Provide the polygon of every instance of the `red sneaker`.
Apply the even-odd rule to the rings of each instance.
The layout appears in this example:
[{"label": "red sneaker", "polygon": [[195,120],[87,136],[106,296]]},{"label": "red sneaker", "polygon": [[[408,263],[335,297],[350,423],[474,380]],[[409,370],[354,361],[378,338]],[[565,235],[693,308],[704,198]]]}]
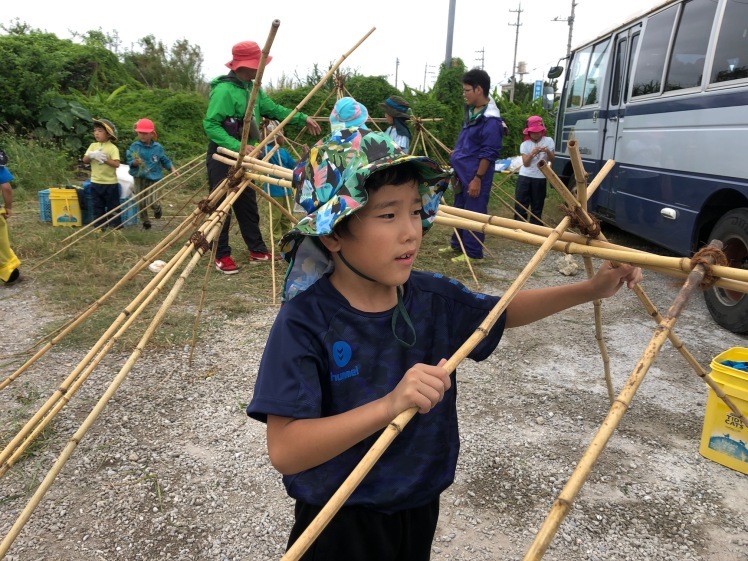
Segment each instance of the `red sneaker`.
[{"label": "red sneaker", "polygon": [[[249,262],[256,262],[269,261],[273,258],[271,253],[267,252],[261,252],[249,251]],[[281,259],[280,254],[275,254],[275,260],[277,261]]]},{"label": "red sneaker", "polygon": [[239,271],[237,266],[233,259],[229,255],[224,257],[218,258],[215,261],[215,266],[218,271],[224,274],[229,275],[237,274]]}]

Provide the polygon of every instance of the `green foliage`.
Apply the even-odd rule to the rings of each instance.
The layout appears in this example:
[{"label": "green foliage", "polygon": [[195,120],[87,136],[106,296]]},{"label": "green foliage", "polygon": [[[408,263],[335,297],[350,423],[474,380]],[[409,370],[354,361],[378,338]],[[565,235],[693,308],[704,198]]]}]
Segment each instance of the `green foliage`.
[{"label": "green foliage", "polygon": [[75,161],[70,159],[66,154],[50,144],[19,137],[9,134],[1,134],[0,139],[0,145],[7,154],[9,159],[7,166],[15,178],[12,184],[14,191],[14,200],[18,202],[33,198],[38,190],[54,187],[62,187],[73,181],[75,174]]},{"label": "green foliage", "polygon": [[202,65],[204,60],[201,50],[198,46],[192,46],[187,40],[179,40],[169,49],[151,34],[139,40],[142,52],[128,51],[123,58],[123,63],[130,75],[150,88],[155,88],[179,90],[197,90],[202,78]]},{"label": "green foliage", "polygon": [[[461,128],[464,116],[464,99],[462,93],[462,77],[467,69],[460,58],[453,58],[449,69],[442,64],[435,84],[430,93],[430,98],[438,103],[444,108],[442,112],[442,120],[437,128],[430,129],[446,146],[454,147]],[[427,116],[424,112],[421,116]]]},{"label": "green foliage", "polygon": [[507,96],[494,92],[493,97],[509,130],[508,134],[504,137],[501,155],[505,158],[519,155],[520,146],[524,139],[522,132],[526,126],[527,120],[530,116],[536,115],[542,118],[547,130],[546,135],[554,138],[555,116],[542,108],[542,98],[531,100],[531,94],[518,102],[516,96],[514,103],[510,102]]},{"label": "green foliage", "polygon": [[68,100],[61,97],[57,97],[50,100],[50,104],[43,108],[39,117],[39,121],[43,126],[34,130],[34,137],[47,141],[58,141],[71,154],[79,153],[83,146],[83,137],[91,128],[91,114],[78,102],[74,100]]}]

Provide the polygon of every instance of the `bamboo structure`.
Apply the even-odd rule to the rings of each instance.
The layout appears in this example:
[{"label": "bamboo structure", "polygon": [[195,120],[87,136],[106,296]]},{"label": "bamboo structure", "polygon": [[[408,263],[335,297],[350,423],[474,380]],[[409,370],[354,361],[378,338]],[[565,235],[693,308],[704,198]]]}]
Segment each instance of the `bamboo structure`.
[{"label": "bamboo structure", "polygon": [[[662,321],[656,329],[650,341],[599,429],[566,485],[554,503],[552,509],[522,561],[536,561],[542,558],[558,528],[570,509],[573,502],[599,456],[623,417],[656,356],[664,343],[693,292],[697,289],[704,277],[706,268],[700,263],[693,270]],[[718,240],[710,242],[710,247],[721,249],[722,244]]]}]

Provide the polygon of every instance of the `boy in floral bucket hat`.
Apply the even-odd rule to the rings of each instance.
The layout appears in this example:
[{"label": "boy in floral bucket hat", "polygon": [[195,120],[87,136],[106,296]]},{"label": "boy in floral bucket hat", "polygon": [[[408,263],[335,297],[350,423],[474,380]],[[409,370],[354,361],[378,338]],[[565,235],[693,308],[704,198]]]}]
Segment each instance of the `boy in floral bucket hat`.
[{"label": "boy in floral bucket hat", "polygon": [[[448,374],[442,365],[476,329],[500,298],[476,293],[440,274],[412,271],[424,232],[431,226],[448,174],[428,157],[409,156],[384,133],[352,128],[339,130],[317,144],[296,167],[293,180],[297,200],[309,213],[282,241],[290,264],[285,291],[286,299],[270,332],[247,414],[267,424],[268,451],[273,466],[282,473],[288,494],[296,500],[295,519],[288,546],[295,542],[361,460],[383,430],[398,414],[414,406],[420,410],[379,460],[302,558],[306,561],[368,561],[428,561],[438,517],[440,493],[454,481],[459,445],[455,391],[456,373]],[[576,304],[611,295],[627,280],[631,286],[641,278],[640,270],[625,266],[615,269],[607,265],[595,278],[573,285],[520,292],[485,339],[468,355],[474,360],[485,360],[498,344],[505,327],[525,324]]]}]

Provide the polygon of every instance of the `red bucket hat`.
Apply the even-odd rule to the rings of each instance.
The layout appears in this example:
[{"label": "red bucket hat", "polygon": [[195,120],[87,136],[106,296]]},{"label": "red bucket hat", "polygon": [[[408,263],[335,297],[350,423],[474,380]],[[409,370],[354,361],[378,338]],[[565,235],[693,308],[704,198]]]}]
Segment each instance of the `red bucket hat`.
[{"label": "red bucket hat", "polygon": [[[239,68],[244,67],[257,70],[262,53],[260,47],[256,42],[250,41],[243,41],[233,46],[232,51],[232,60],[228,62],[225,66],[234,71]],[[266,59],[266,64],[272,60],[272,56],[268,55]]]}]

